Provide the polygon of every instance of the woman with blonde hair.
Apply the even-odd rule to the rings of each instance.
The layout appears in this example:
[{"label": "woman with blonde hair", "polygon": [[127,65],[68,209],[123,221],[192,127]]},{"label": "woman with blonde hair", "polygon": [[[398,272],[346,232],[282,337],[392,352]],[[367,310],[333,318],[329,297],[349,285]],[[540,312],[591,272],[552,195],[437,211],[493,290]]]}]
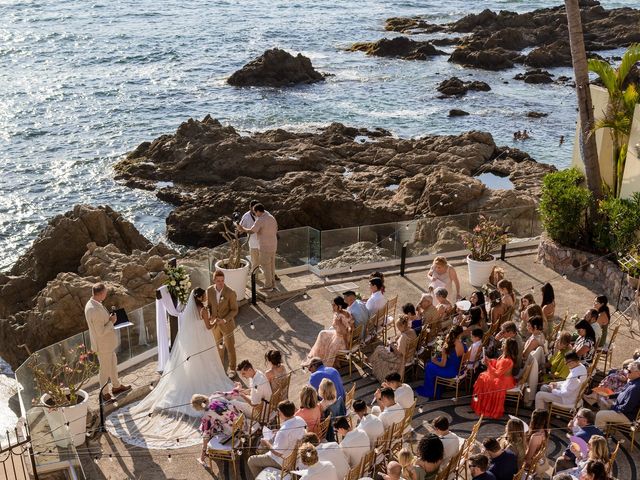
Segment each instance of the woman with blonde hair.
[{"label": "woman with blonde hair", "polygon": [[610,454],[606,439],[600,435],[592,435],[588,442],[589,452],[582,452],[577,444],[572,443],[570,447],[572,452],[576,457],[576,467],[566,470],[558,472],[558,475],[568,474],[575,478],[580,477],[585,470],[589,461],[599,461],[606,465],[609,462]]},{"label": "woman with blonde hair", "polygon": [[319,427],[322,417],[322,410],[319,404],[318,396],[316,391],[311,385],[304,385],[300,392],[300,407],[294,415],[303,419],[307,425],[307,432],[318,433]]},{"label": "woman with blonde hair", "polygon": [[402,315],[396,320],[395,325],[399,335],[393,340],[388,347],[380,345],[376,348],[369,358],[369,361],[372,366],[374,376],[382,383],[388,374],[396,372],[402,374],[403,368],[403,362],[407,349],[409,343],[417,338],[415,331],[410,326],[409,319],[406,315]]},{"label": "woman with blonde hair", "polygon": [[300,461],[306,469],[304,474],[299,478],[302,480],[338,480],[336,469],[330,461],[320,461],[317,452],[316,447],[309,443],[303,443],[299,449]]},{"label": "woman with blonde hair", "polygon": [[[323,378],[318,389],[318,396],[322,399],[319,404],[323,414],[323,419],[330,417],[334,419],[340,416],[345,416],[347,412],[343,398],[337,396],[337,392],[335,384],[329,378]],[[335,441],[335,435],[331,419],[326,437],[326,441]]]},{"label": "woman with blonde hair", "polygon": [[417,480],[417,474],[414,467],[415,463],[415,457],[411,450],[407,447],[403,447],[397,454],[397,463],[402,467],[401,476],[402,480]]},{"label": "woman with blonde hair", "polygon": [[505,429],[505,433],[499,440],[502,449],[509,449],[517,455],[518,468],[520,468],[524,462],[525,458],[527,439],[526,441],[525,428],[525,423],[519,419],[511,418],[513,419],[508,420]]},{"label": "woman with blonde hair", "polygon": [[457,301],[460,297],[460,283],[456,271],[448,262],[446,258],[442,256],[437,256],[434,260],[427,274],[429,282],[428,287],[429,290],[435,290],[438,288],[444,288],[448,291],[452,291],[452,287],[455,286],[455,298]]}]

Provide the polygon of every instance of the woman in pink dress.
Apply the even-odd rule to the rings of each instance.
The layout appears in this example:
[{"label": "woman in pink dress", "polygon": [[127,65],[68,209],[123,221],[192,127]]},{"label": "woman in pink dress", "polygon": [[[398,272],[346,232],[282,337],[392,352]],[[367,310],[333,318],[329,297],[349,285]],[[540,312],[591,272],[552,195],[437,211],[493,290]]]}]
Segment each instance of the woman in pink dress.
[{"label": "woman in pink dress", "polygon": [[325,366],[332,367],[335,361],[335,358],[339,350],[347,349],[348,339],[354,326],[354,321],[349,312],[346,310],[348,306],[343,297],[338,296],[333,299],[332,306],[334,314],[331,328],[319,332],[315,343],[307,356],[307,361],[302,365],[308,365],[313,357],[318,357],[322,359]]}]

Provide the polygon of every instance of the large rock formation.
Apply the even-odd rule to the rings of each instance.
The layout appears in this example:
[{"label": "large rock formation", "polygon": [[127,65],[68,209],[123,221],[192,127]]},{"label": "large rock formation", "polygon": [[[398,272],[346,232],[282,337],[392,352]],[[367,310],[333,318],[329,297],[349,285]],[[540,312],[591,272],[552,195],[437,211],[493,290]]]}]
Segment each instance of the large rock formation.
[{"label": "large rock formation", "polygon": [[[176,206],[167,219],[168,235],[173,241],[192,246],[212,246],[222,242],[220,218],[234,211],[245,211],[250,199],[259,198],[275,216],[283,229],[304,226],[326,229],[390,222],[430,215],[444,215],[477,210],[485,207],[500,208],[536,204],[543,175],[555,168],[536,162],[523,152],[497,148],[490,133],[470,132],[457,136],[427,136],[415,139],[396,139],[386,131],[357,129],[334,123],[316,133],[295,133],[278,129],[245,136],[207,116],[203,121],[190,120],[182,124],[174,135],[164,135],[152,142],[143,143],[116,166],[117,177],[133,187],[153,188],[157,181],[172,181],[174,186],[160,189],[156,195]],[[503,172],[503,164],[516,188],[508,194],[490,190],[472,176],[482,168]]]},{"label": "large rock formation", "polygon": [[371,56],[392,57],[397,57],[409,60],[425,60],[438,55],[446,55],[446,53],[435,48],[430,42],[422,41],[415,41],[406,37],[398,37],[390,39],[384,38],[375,42],[360,42],[352,44],[347,51],[362,51]]},{"label": "large rock formation", "polygon": [[260,56],[250,62],[230,76],[227,81],[230,85],[239,86],[261,86],[280,87],[312,83],[325,80],[325,76],[314,69],[309,58],[299,53],[295,57],[284,50],[275,48],[266,51]]},{"label": "large rock formation", "polygon": [[133,226],[109,207],[94,207],[79,205],[66,214],[54,218],[40,234],[30,249],[22,255],[8,274],[0,274],[0,356],[15,367],[28,356],[28,351],[34,351],[85,330],[84,305],[90,296],[91,285],[98,281],[105,281],[111,290],[105,305],[116,305],[130,311],[154,301],[156,288],[164,282],[164,263],[176,253],[162,245],[153,246]]},{"label": "large rock formation", "polygon": [[438,85],[437,90],[445,96],[464,96],[469,90],[476,91],[490,91],[491,87],[486,82],[476,81],[465,82],[456,77],[452,77],[452,78],[445,80]]},{"label": "large rock formation", "polygon": [[[494,12],[487,9],[477,14],[470,14],[455,22],[447,24],[432,24],[420,17],[402,18],[388,18],[385,29],[410,34],[430,34],[438,32],[453,34],[469,34],[463,38],[448,60],[465,66],[490,70],[500,70],[513,67],[514,63],[520,63],[533,68],[547,68],[561,66],[571,66],[571,60],[566,17],[564,6],[541,9],[519,14],[507,11]],[[640,42],[640,10],[630,8],[604,9],[596,0],[581,0],[582,19],[586,48],[591,52],[626,47],[633,43]],[[527,54],[523,53],[523,49],[531,49]]]}]

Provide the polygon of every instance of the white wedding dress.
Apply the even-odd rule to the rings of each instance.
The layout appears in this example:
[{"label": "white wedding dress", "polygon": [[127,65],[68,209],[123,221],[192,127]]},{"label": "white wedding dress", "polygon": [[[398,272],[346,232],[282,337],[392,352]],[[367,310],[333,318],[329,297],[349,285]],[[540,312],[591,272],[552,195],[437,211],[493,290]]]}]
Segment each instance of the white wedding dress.
[{"label": "white wedding dress", "polygon": [[215,392],[231,390],[235,385],[227,376],[222,364],[212,332],[206,328],[201,318],[192,292],[185,308],[182,325],[175,339],[168,362],[156,387],[141,401],[120,409],[111,414],[105,422],[107,430],[129,444],[152,449],[182,448],[198,444],[202,441],[198,428],[200,424],[201,414],[192,408],[190,402],[193,394],[203,394],[208,396]]}]

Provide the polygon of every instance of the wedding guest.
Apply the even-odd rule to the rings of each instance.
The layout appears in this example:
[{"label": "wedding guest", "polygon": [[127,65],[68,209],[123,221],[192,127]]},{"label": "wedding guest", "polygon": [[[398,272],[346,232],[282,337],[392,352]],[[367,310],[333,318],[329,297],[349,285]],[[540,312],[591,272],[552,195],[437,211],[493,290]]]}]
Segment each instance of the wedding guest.
[{"label": "wedding guest", "polygon": [[405,414],[404,410],[395,400],[395,393],[390,387],[387,387],[380,389],[379,394],[376,399],[378,404],[380,405],[381,411],[379,418],[382,422],[385,428],[388,428],[393,425],[403,421]]},{"label": "wedding guest", "polygon": [[258,454],[250,456],[248,460],[248,466],[254,478],[265,468],[270,467],[280,469],[284,458],[290,455],[298,441],[303,437],[306,425],[303,419],[295,416],[295,405],[291,402],[287,400],[279,403],[277,407],[280,422],[280,426],[275,435],[272,443],[262,438],[259,443],[268,450],[266,454]]},{"label": "wedding guest", "polygon": [[524,342],[517,329],[515,322],[511,321],[507,321],[501,325],[501,329],[496,336],[495,339],[504,343],[505,343],[507,339],[512,339],[516,341],[518,348],[518,360],[517,365],[519,370],[523,367],[523,363]]},{"label": "wedding guest", "polygon": [[307,426],[306,431],[318,434],[320,423],[322,419],[322,410],[319,404],[318,396],[316,391],[311,385],[304,385],[300,392],[300,408],[296,411],[295,415],[303,419]]},{"label": "wedding guest", "polygon": [[516,418],[512,418],[507,421],[504,435],[499,440],[501,448],[510,450],[516,454],[518,469],[521,467],[524,462],[525,458],[527,441],[525,433],[525,423],[521,420]]},{"label": "wedding guest", "polygon": [[593,305],[594,309],[598,310],[598,322],[601,327],[602,333],[598,347],[602,347],[606,345],[608,329],[608,326],[610,322],[611,316],[610,310],[608,304],[608,297],[604,295],[600,295],[595,298]]},{"label": "wedding guest", "polygon": [[569,374],[570,369],[566,362],[565,357],[566,354],[573,351],[571,344],[571,334],[566,331],[558,333],[554,346],[552,355],[549,360],[549,374],[545,376],[545,380],[550,381],[560,379],[566,379]]},{"label": "wedding guest", "polygon": [[311,359],[308,368],[310,374],[309,384],[313,386],[318,392],[321,381],[326,378],[332,381],[336,388],[337,394],[340,397],[345,398],[345,391],[340,374],[335,368],[325,366],[321,358],[315,357]]},{"label": "wedding guest", "polygon": [[[103,283],[97,283],[92,286],[92,296],[85,305],[84,312],[89,331],[92,348],[96,351],[99,364],[99,385],[103,386],[110,382],[111,386],[111,391],[114,396],[131,390],[131,386],[121,384],[118,377],[117,362],[115,351],[118,345],[118,338],[114,326],[116,319],[115,313],[111,313],[102,305],[108,294],[107,286]],[[104,401],[108,401],[112,398],[108,391],[109,387],[107,385],[102,396]]]},{"label": "wedding guest", "polygon": [[608,464],[610,457],[609,449],[605,437],[600,435],[592,435],[588,442],[588,452],[581,452],[577,444],[572,443],[570,447],[574,455],[576,455],[577,466],[568,470],[562,471],[559,474],[568,474],[574,477],[579,477],[584,471],[588,462],[591,461],[599,461]]},{"label": "wedding guest", "polygon": [[213,284],[207,290],[207,299],[210,318],[210,322],[213,328],[213,332],[217,346],[222,346],[219,352],[222,362],[224,362],[225,350],[228,358],[228,368],[227,373],[230,378],[235,378],[236,374],[236,356],[234,332],[236,326],[235,319],[238,313],[237,297],[235,291],[226,285],[224,273],[220,270],[216,270],[213,274]]},{"label": "wedding guest", "polygon": [[443,445],[443,457],[442,464],[443,466],[458,453],[462,442],[460,437],[454,433],[450,431],[450,423],[448,417],[441,415],[433,419],[431,423],[434,432],[440,439]]},{"label": "wedding guest", "polygon": [[476,454],[469,457],[469,470],[473,479],[476,480],[496,480],[495,476],[491,472],[487,471],[489,464],[489,460],[487,456],[482,454]]},{"label": "wedding guest", "polygon": [[496,480],[513,480],[514,477],[519,469],[517,455],[513,452],[507,449],[502,448],[497,440],[491,436],[483,440],[482,444],[486,453],[490,459],[490,466],[488,471],[493,474]]},{"label": "wedding guest", "polygon": [[[621,368],[610,370],[608,375],[599,383],[598,388],[593,390],[591,394],[587,394],[583,395],[583,399],[588,403],[592,405],[598,403],[601,409],[609,409],[613,404],[618,394],[626,387],[628,379],[628,371],[631,364],[640,357],[634,353],[634,358],[623,360]],[[601,391],[601,389],[606,389],[607,392]]]},{"label": "wedding guest", "polygon": [[359,399],[354,401],[352,407],[358,418],[358,424],[356,428],[365,432],[368,436],[370,440],[370,447],[373,448],[378,437],[384,433],[384,426],[381,420],[375,415],[368,413],[368,409],[364,400]]},{"label": "wedding guest", "polygon": [[407,318],[409,322],[410,328],[414,330],[418,335],[422,328],[423,321],[421,316],[417,314],[415,307],[412,303],[407,303],[402,306],[402,312]]},{"label": "wedding guest", "polygon": [[436,301],[436,309],[438,313],[437,321],[443,321],[449,315],[454,311],[454,307],[448,299],[448,291],[444,287],[440,287],[434,290],[434,294]]},{"label": "wedding guest", "polygon": [[253,207],[254,214],[257,218],[253,225],[248,228],[238,225],[238,230],[248,233],[256,234],[259,247],[259,263],[264,273],[265,279],[263,291],[269,292],[274,290],[275,284],[275,257],[277,249],[277,237],[278,225],[276,220],[265,208],[260,202]]},{"label": "wedding guest", "polygon": [[[366,324],[370,316],[365,304],[361,300],[357,299],[356,293],[350,290],[343,293],[343,297],[348,306],[346,310],[350,314],[353,319],[355,327]],[[362,335],[364,336],[365,332],[363,327],[363,331]]]},{"label": "wedding guest", "polygon": [[530,305],[534,305],[536,303],[533,294],[529,293],[522,296],[520,300],[519,317],[520,321],[526,322],[526,317],[525,319],[526,310]]},{"label": "wedding guest", "polygon": [[421,295],[420,300],[417,305],[416,310],[417,314],[421,316],[422,320],[422,326],[430,325],[438,321],[439,317],[438,311],[433,304],[433,295],[426,293]]},{"label": "wedding guest", "polygon": [[527,328],[529,319],[537,316],[541,318],[543,322],[543,333],[546,329],[545,327],[546,321],[542,309],[539,305],[533,304],[528,307],[525,311],[525,320],[521,324],[520,331],[523,338],[528,336]]},{"label": "wedding guest", "polygon": [[597,411],[595,423],[596,427],[603,429],[607,423],[621,423],[628,424],[635,421],[640,409],[640,361],[635,361],[629,365],[628,374],[628,381],[624,389],[618,395],[611,409],[604,409]]},{"label": "wedding guest", "polygon": [[527,329],[530,335],[524,346],[523,359],[527,359],[529,354],[541,346],[545,351],[547,350],[546,341],[544,334],[542,331],[543,327],[543,323],[542,318],[538,316],[535,316],[528,319],[527,325]]},{"label": "wedding guest", "polygon": [[460,283],[455,269],[450,265],[445,257],[439,256],[434,259],[432,265],[428,271],[427,276],[429,281],[428,288],[435,291],[439,288],[444,288],[448,291],[452,291],[452,287],[455,286],[455,298],[457,301],[460,297]]},{"label": "wedding guest", "polygon": [[489,319],[492,326],[494,322],[500,322],[503,316],[507,309],[505,304],[502,302],[501,293],[497,290],[491,290],[489,293],[490,308],[489,313]]},{"label": "wedding guest", "polygon": [[380,289],[381,293],[384,295],[385,291],[384,279],[384,275],[382,272],[378,271],[374,271],[369,275],[368,279],[370,280],[375,278],[379,279],[382,283],[382,285]]},{"label": "wedding guest", "polygon": [[[527,446],[525,454],[525,464],[531,467],[534,459],[541,449],[545,445],[545,441],[550,434],[546,428],[548,421],[548,414],[547,410],[541,410],[537,409],[532,412],[532,414],[527,435]],[[546,460],[544,465],[535,465],[536,471],[540,476],[546,469]]]},{"label": "wedding guest", "polygon": [[[259,243],[257,234],[249,233],[248,236],[248,244],[251,262],[251,268],[252,270],[260,266],[259,257]],[[253,210],[256,205],[260,203],[256,200],[250,200],[249,209],[241,218],[239,225],[249,230],[256,222],[257,218]]]},{"label": "wedding guest", "polygon": [[434,433],[426,433],[418,444],[418,457],[415,469],[417,480],[431,480],[435,479],[443,459],[444,449],[442,442]]},{"label": "wedding guest", "polygon": [[200,394],[194,394],[191,399],[191,407],[198,412],[203,412],[199,429],[203,440],[201,454],[197,461],[205,467],[205,462],[207,446],[210,440],[215,436],[219,434],[231,435],[233,424],[239,415],[238,411],[231,401],[216,395],[208,396]]},{"label": "wedding guest", "polygon": [[394,389],[394,396],[395,400],[401,407],[405,409],[409,408],[413,405],[415,398],[413,390],[410,385],[402,382],[400,374],[396,372],[394,372],[387,375],[381,385],[383,388],[388,387]]},{"label": "wedding guest", "polygon": [[264,373],[270,384],[272,392],[274,392],[279,389],[285,389],[286,396],[288,396],[288,389],[289,375],[286,368],[282,363],[282,355],[280,351],[274,349],[272,350],[268,350],[265,354],[265,361],[269,368]]},{"label": "wedding guest", "polygon": [[395,461],[390,461],[386,468],[386,474],[382,474],[381,477],[384,480],[404,480],[402,477],[402,467],[399,462]]},{"label": "wedding guest", "polygon": [[556,307],[554,289],[550,283],[546,282],[541,288],[542,299],[540,305],[542,309],[544,316],[548,321],[551,326],[551,321],[555,315],[555,309]]},{"label": "wedding guest", "polygon": [[373,278],[369,281],[371,294],[366,303],[366,308],[370,316],[375,314],[386,306],[386,300],[382,292],[383,284],[382,279],[375,277],[377,278]]},{"label": "wedding guest", "polygon": [[343,451],[336,442],[325,442],[321,443],[315,433],[306,433],[302,439],[302,443],[311,443],[316,449],[319,460],[331,463],[335,468],[339,479],[343,479],[348,474],[349,468],[349,464]]},{"label": "wedding guest", "polygon": [[515,307],[516,299],[515,294],[513,290],[513,285],[510,280],[505,279],[501,279],[496,286],[501,295],[501,299],[506,308]]},{"label": "wedding guest", "polygon": [[[588,443],[592,436],[597,435],[604,436],[604,433],[594,425],[595,421],[595,413],[587,408],[580,408],[569,425],[572,430],[573,435],[583,440]],[[572,452],[569,446],[560,457],[555,461],[554,474],[562,471],[576,467],[576,455]]]},{"label": "wedding guest", "polygon": [[535,400],[535,409],[543,409],[547,408],[547,403],[552,402],[570,406],[575,403],[581,387],[584,382],[588,381],[587,376],[587,369],[580,361],[578,356],[575,352],[571,351],[565,355],[565,362],[569,369],[569,374],[565,380],[542,385],[540,391],[536,393]]},{"label": "wedding guest", "polygon": [[317,357],[321,358],[326,366],[332,367],[335,361],[336,356],[339,350],[343,350],[347,348],[349,341],[349,337],[354,326],[353,319],[346,309],[348,305],[340,295],[333,299],[332,306],[333,313],[332,328],[320,331],[318,335],[315,343],[311,349],[303,366],[308,365],[312,358]]},{"label": "wedding guest", "polygon": [[488,314],[486,308],[486,301],[484,293],[480,290],[476,290],[470,295],[469,300],[473,307],[479,307],[481,310],[482,318],[485,325],[488,321]]},{"label": "wedding guest", "polygon": [[594,330],[595,340],[597,346],[600,344],[600,340],[602,335],[602,328],[598,322],[599,312],[593,308],[587,310],[583,318],[590,323],[593,330]]},{"label": "wedding guest", "polygon": [[[484,335],[484,333],[481,328],[474,328],[471,332],[471,338],[472,344],[470,348],[469,360],[468,360],[466,369],[468,371],[475,372],[480,363],[482,356],[482,342]],[[475,377],[474,373],[471,374]]]},{"label": "wedding guest", "polygon": [[306,471],[300,478],[300,480],[338,480],[336,469],[333,464],[327,461],[319,461],[318,454],[316,449],[311,443],[303,443],[299,450],[300,457],[302,464],[306,467]]},{"label": "wedding guest", "polygon": [[463,329],[459,324],[452,327],[444,340],[444,345],[440,357],[433,356],[430,363],[426,364],[424,385],[415,390],[419,395],[431,399],[440,397],[439,392],[435,390],[435,380],[437,376],[445,378],[453,378],[458,375],[461,359],[464,354],[465,348],[461,340]]},{"label": "wedding guest", "polygon": [[381,382],[390,373],[404,371],[404,364],[411,359],[405,358],[409,343],[417,338],[415,331],[410,328],[408,317],[402,314],[395,322],[395,324],[398,335],[394,341],[387,347],[381,345],[377,346],[375,350],[368,359],[372,367],[373,375]]},{"label": "wedding guest", "polygon": [[404,447],[397,453],[397,462],[401,467],[401,480],[417,480],[417,475],[415,469],[415,457],[413,453],[410,448]]},{"label": "wedding guest", "polygon": [[578,337],[575,342],[573,349],[576,353],[581,361],[588,363],[592,361],[596,351],[595,333],[589,322],[583,319],[576,323],[575,328],[578,334]]},{"label": "wedding guest", "polygon": [[600,461],[593,461],[588,461],[580,478],[580,480],[609,480],[606,467],[604,463]]},{"label": "wedding guest", "polygon": [[[337,396],[336,385],[330,380],[326,378],[321,381],[318,391],[318,394],[321,399],[319,405],[323,413],[323,419],[330,417],[334,418],[346,415],[346,408],[344,402],[344,397]],[[326,436],[327,441],[335,441],[335,435],[331,421]]]},{"label": "wedding guest", "polygon": [[351,468],[359,464],[364,456],[370,451],[370,441],[368,435],[362,430],[352,428],[349,421],[346,416],[340,416],[335,419],[334,424],[334,428],[342,439],[339,444],[347,459]]},{"label": "wedding guest", "polygon": [[250,418],[253,407],[264,401],[269,402],[271,398],[272,392],[270,383],[263,372],[254,368],[249,360],[242,360],[238,366],[238,369],[242,378],[249,381],[249,385],[247,389],[242,389],[241,383],[236,383],[236,388],[239,389],[240,397],[245,401],[235,400],[233,402],[234,406],[245,415],[246,418]]}]

